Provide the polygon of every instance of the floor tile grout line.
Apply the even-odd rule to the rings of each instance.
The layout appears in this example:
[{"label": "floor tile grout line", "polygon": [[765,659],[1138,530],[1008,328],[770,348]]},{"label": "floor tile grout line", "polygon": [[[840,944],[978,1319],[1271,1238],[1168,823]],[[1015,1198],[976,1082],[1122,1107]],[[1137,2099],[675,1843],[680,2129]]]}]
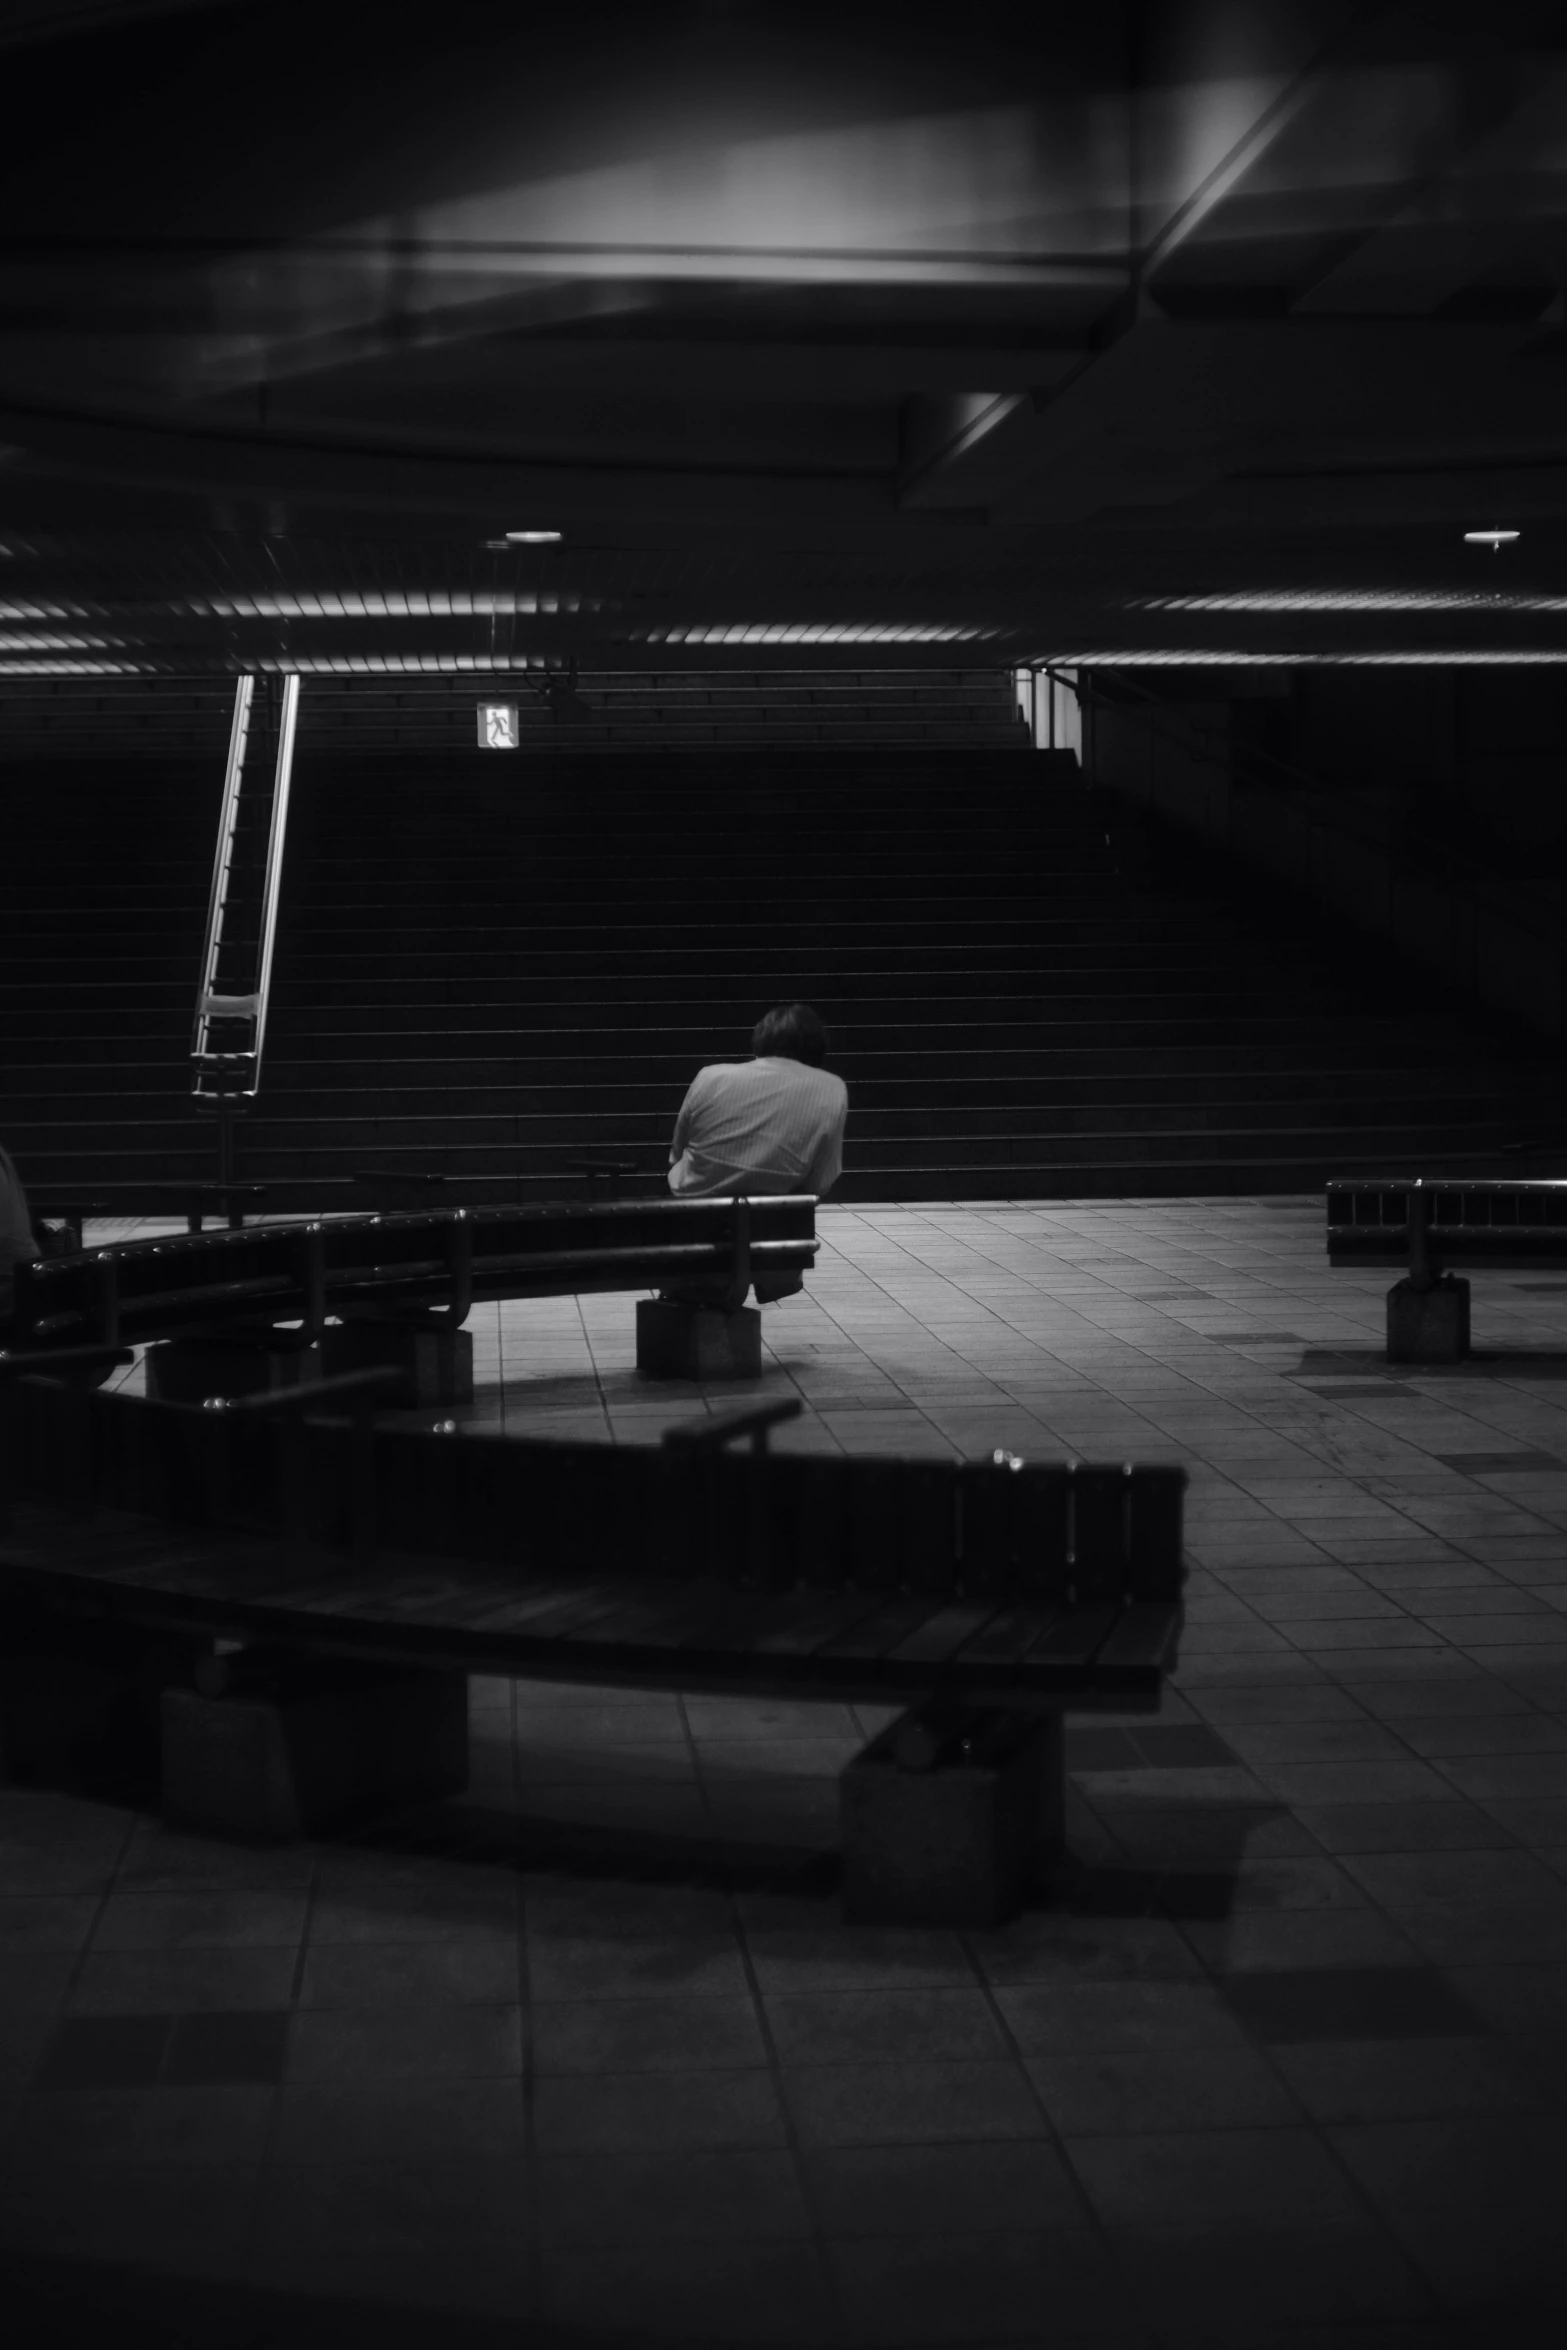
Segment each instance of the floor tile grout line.
[{"label": "floor tile grout line", "polygon": [[[69,2007],[93,1951],[94,1942],[142,1815],[133,1809],[128,1811],[117,1850],[109,1862],[91,1921],[64,1979],[44,2040],[43,2052],[20,2087],[10,2119],[0,2128],[0,2160],[9,2160],[11,2133],[20,2123],[23,2098],[38,2093],[39,2079],[63,2030],[73,2019]],[[160,2051],[159,2067],[161,2071],[164,2051]],[[166,2026],[171,2028],[172,2018],[165,2018]],[[168,2032],[166,2028],[164,2047],[166,2051]]]},{"label": "floor tile grout line", "polygon": [[1014,2067],[1044,2125],[1047,2141],[1056,2153],[1087,2222],[1087,2231],[1099,2242],[1112,2272],[1125,2291],[1129,2308],[1141,2316],[1137,2298],[1108,2224],[1097,2206],[1070,2153],[1068,2143],[1051,2114],[1044,2097],[1029,2070],[1026,2058],[967,1933],[960,1933],[958,1940],[996,2028],[1011,2056]]},{"label": "floor tile grout line", "polygon": [[[851,2340],[825,2224],[811,2185],[802,2142],[785,2091],[782,2065],[736,1892],[728,1839],[723,1840],[722,1874],[731,1930],[745,1978],[773,2093],[791,2160],[796,2187],[808,2219],[819,2273],[832,2313],[840,2350],[864,2350],[864,2346]],[[684,1692],[677,1692],[677,1706],[696,1775],[711,1842],[719,1846],[719,1827],[712,1810],[711,1794]]]},{"label": "floor tile grout line", "polygon": [[277,2159],[296,2023],[311,1949],[311,1931],[319,1885],[319,1852],[313,1851],[286,2011],[283,2070],[274,2090],[257,2173],[257,2183],[245,2231],[240,2263],[247,2281],[264,2290],[269,2280],[259,2272],[258,2242],[264,2185],[280,2168]]},{"label": "floor tile grout line", "polygon": [[[518,2001],[520,2137],[525,2198],[522,2226],[521,2296],[528,2324],[539,2324],[544,2301],[544,2248],[539,2212],[539,2150],[536,2103],[538,2073],[530,1939],[529,1878],[532,1873],[527,1867],[528,1825],[520,1809],[515,1816],[516,1980]],[[521,1725],[518,1716],[517,1681],[512,1680],[513,1778],[520,1804],[522,1782]]]}]

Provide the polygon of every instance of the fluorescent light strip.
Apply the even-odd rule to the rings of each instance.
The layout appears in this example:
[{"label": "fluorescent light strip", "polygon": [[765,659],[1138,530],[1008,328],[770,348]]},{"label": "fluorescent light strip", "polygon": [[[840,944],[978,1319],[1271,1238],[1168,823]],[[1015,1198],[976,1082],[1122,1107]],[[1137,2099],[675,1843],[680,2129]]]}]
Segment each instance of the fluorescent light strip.
[{"label": "fluorescent light strip", "polygon": [[59,620],[76,620],[107,617],[106,610],[101,606],[52,601],[47,602],[0,599],[0,622]]},{"label": "fluorescent light strip", "polygon": [[490,591],[437,590],[401,592],[330,591],[182,598],[162,608],[174,612],[230,618],[305,618],[310,619],[431,618],[554,613],[605,609],[602,600],[570,594],[533,594],[504,590]]},{"label": "fluorescent light strip", "polygon": [[155,665],[149,662],[76,660],[65,658],[12,659],[0,658],[0,677],[45,676],[137,676],[158,674]]},{"label": "fluorescent light strip", "polygon": [[0,631],[0,651],[74,651],[98,649],[115,649],[125,646],[124,638],[72,633],[29,631]]},{"label": "fluorescent light strip", "polygon": [[1464,591],[1342,590],[1280,590],[1132,600],[1126,609],[1168,612],[1338,612],[1424,610],[1532,612],[1567,612],[1567,597]]},{"label": "fluorescent light strip", "polygon": [[1567,650],[1438,650],[1350,652],[1258,652],[1216,647],[1204,649],[1071,650],[1027,655],[1030,663],[1053,666],[1129,667],[1190,665],[1210,667],[1267,666],[1297,667],[1334,665],[1439,667],[1547,665],[1567,663]]},{"label": "fluorescent light strip", "polygon": [[717,623],[671,624],[629,631],[630,640],[652,644],[874,644],[971,642],[1016,634],[1014,630],[988,625],[819,623],[815,624]]},{"label": "fluorescent light strip", "polygon": [[522,674],[546,668],[545,660],[519,655],[388,653],[341,655],[292,654],[285,658],[260,658],[245,661],[245,667],[270,674],[333,675],[388,674]]}]

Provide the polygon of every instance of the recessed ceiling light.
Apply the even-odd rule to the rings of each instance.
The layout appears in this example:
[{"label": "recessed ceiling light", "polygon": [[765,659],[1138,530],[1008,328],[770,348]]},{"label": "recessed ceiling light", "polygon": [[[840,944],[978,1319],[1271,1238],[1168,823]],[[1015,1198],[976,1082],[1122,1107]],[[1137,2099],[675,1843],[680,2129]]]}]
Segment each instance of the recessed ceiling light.
[{"label": "recessed ceiling light", "polygon": [[560,542],[563,534],[557,530],[545,530],[532,529],[509,531],[505,534],[505,542],[511,544],[539,544]]},{"label": "recessed ceiling light", "polygon": [[1489,545],[1497,550],[1503,544],[1518,540],[1520,533],[1517,529],[1490,528],[1463,532],[1465,543]]}]

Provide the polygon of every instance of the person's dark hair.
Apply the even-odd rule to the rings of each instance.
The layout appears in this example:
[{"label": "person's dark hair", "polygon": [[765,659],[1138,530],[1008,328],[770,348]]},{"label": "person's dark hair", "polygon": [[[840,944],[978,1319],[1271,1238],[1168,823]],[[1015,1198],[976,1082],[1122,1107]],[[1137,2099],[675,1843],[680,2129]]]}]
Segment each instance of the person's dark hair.
[{"label": "person's dark hair", "polygon": [[814,1009],[802,1002],[773,1008],[757,1023],[752,1036],[752,1053],[758,1057],[788,1057],[814,1067],[822,1066],[826,1057],[828,1042],[826,1030]]}]

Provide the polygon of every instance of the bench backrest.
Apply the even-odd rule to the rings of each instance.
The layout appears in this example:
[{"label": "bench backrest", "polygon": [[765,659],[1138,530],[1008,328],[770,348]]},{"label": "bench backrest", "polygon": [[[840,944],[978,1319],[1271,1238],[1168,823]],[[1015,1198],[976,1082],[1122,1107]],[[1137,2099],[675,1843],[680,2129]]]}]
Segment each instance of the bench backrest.
[{"label": "bench backrest", "polygon": [[23,1378],[0,1386],[12,1475],[24,1494],[130,1510],[182,1524],[217,1524],[345,1547],[377,1539],[399,1551],[495,1562],[499,1597],[520,1576],[708,1579],[767,1589],[814,1585],[980,1600],[987,1603],[1173,1601],[1181,1589],[1182,1468],[856,1458],[535,1441],[350,1427],[321,1420],[198,1410]]},{"label": "bench backrest", "polygon": [[167,1237],[50,1259],[16,1269],[15,1346],[156,1340],[226,1327],[302,1322],[313,1333],[331,1313],[366,1306],[446,1311],[459,1324],[474,1301],[607,1290],[646,1290],[678,1277],[728,1277],[741,1249],[754,1271],[808,1271],[815,1257],[814,1197],[654,1201],[375,1215]]},{"label": "bench backrest", "polygon": [[1524,1266],[1552,1257],[1567,1257],[1567,1182],[1527,1179],[1459,1182],[1383,1179],[1331,1181],[1326,1188],[1328,1255],[1332,1265],[1399,1265],[1423,1251],[1436,1264]]}]

